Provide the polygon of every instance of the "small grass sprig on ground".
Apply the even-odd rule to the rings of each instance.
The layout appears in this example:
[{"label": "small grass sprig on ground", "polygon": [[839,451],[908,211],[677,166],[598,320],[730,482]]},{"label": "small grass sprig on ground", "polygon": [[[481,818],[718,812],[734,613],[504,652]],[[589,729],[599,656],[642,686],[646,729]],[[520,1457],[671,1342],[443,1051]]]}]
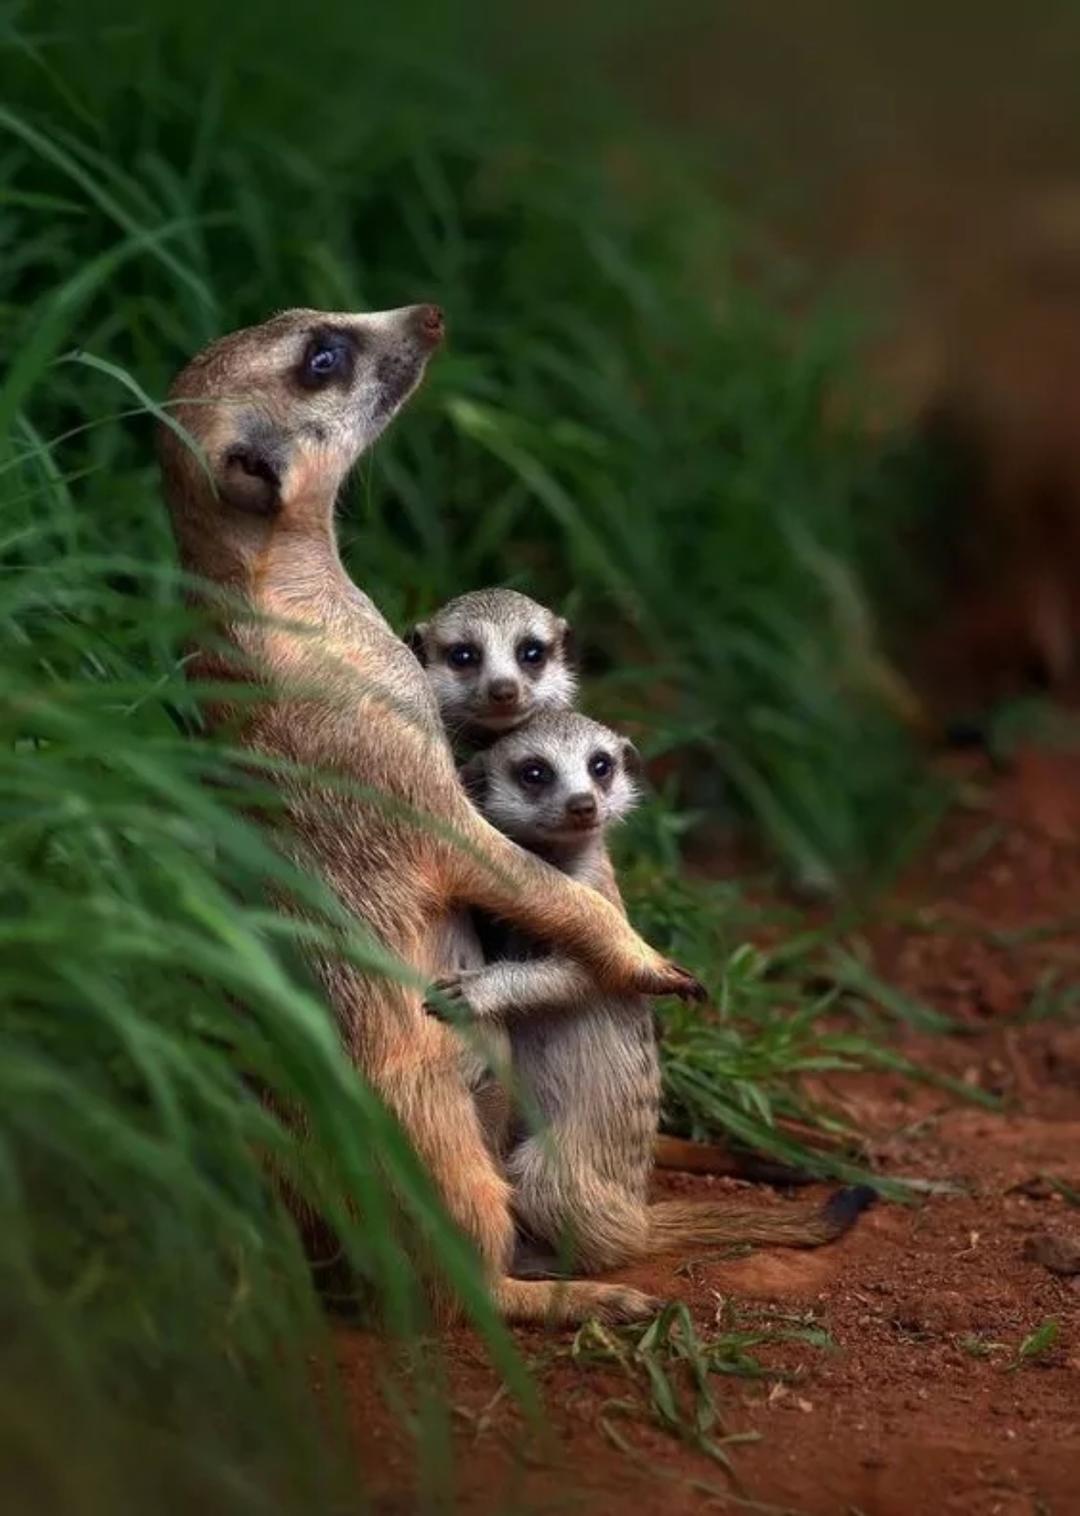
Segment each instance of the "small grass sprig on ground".
[{"label": "small grass sprig on ground", "polygon": [[697,1449],[734,1477],[735,1471],[729,1450],[748,1438],[725,1432],[713,1385],[713,1376],[790,1381],[791,1374],[764,1366],[754,1351],[766,1345],[799,1341],[819,1349],[832,1347],[831,1338],[817,1326],[792,1325],[740,1327],[731,1308],[722,1310],[723,1330],[702,1337],[685,1303],[672,1302],[647,1325],[613,1328],[591,1320],[578,1331],[570,1350],[572,1360],[584,1367],[617,1368],[635,1391],[632,1399],[607,1401],[601,1414],[606,1433],[620,1445],[624,1440],[611,1424],[612,1413],[648,1415],[660,1428]]}]

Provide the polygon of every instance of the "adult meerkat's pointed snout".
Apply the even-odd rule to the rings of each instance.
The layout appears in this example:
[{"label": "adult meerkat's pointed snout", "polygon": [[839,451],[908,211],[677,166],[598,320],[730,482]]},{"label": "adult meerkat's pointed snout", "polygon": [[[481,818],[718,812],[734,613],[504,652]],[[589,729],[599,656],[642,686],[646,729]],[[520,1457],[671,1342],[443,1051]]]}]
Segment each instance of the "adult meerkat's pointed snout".
[{"label": "adult meerkat's pointed snout", "polygon": [[376,421],[384,414],[388,420],[415,390],[423,376],[428,360],[445,336],[445,323],[442,309],[435,304],[424,303],[380,313],[361,315],[355,318],[357,335],[362,346],[369,346],[378,394],[374,410]]},{"label": "adult meerkat's pointed snout", "polygon": [[441,307],[432,303],[420,303],[379,312],[359,312],[340,318],[344,325],[353,327],[361,340],[371,341],[378,347],[388,349],[396,343],[415,348],[420,356],[425,358],[444,340],[446,329],[444,313]]},{"label": "adult meerkat's pointed snout", "polygon": [[433,304],[423,304],[412,308],[415,313],[414,319],[422,337],[433,345],[439,343],[445,335],[445,318],[441,308]]}]

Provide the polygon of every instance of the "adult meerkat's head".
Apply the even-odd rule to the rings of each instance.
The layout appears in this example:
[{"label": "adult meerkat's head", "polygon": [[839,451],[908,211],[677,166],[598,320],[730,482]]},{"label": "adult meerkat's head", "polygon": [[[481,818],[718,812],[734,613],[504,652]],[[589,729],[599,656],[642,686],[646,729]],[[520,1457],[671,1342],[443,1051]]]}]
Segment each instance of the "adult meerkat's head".
[{"label": "adult meerkat's head", "polygon": [[519,592],[500,587],[467,593],[451,601],[410,633],[410,645],[424,666],[446,726],[481,741],[515,729],[538,712],[569,709],[576,692],[571,629],[563,618]]},{"label": "adult meerkat's head", "polygon": [[588,846],[612,824],[624,817],[637,803],[641,760],[632,743],[602,724],[574,711],[540,713],[524,726],[501,739],[469,761],[464,770],[464,779],[479,809],[495,827],[524,846],[542,851],[572,852]]},{"label": "adult meerkat's head", "polygon": [[443,313],[434,305],[416,305],[379,313],[329,313],[296,308],[217,340],[191,361],[176,379],[169,396],[169,412],[201,448],[201,457],[168,427],[159,427],[159,446],[167,497],[182,544],[196,554],[209,533],[239,546],[260,535],[271,521],[301,529],[321,524],[348,472],[414,391],[444,333]]}]

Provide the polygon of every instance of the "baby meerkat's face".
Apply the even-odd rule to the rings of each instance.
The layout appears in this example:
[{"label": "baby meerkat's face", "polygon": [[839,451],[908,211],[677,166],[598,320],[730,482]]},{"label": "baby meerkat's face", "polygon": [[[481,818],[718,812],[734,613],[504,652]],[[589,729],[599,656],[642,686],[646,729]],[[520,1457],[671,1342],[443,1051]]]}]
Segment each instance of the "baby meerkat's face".
[{"label": "baby meerkat's face", "polygon": [[424,665],[447,729],[485,739],[514,730],[538,712],[569,709],[577,684],[570,660],[572,639],[566,621],[519,592],[498,588],[468,593],[449,603],[413,632],[410,643]]},{"label": "baby meerkat's face", "polygon": [[640,771],[640,759],[632,742],[580,713],[566,711],[541,714],[523,728],[499,740],[465,767],[466,780],[482,812],[496,828],[526,846],[582,847],[631,810],[639,797],[635,780]]}]

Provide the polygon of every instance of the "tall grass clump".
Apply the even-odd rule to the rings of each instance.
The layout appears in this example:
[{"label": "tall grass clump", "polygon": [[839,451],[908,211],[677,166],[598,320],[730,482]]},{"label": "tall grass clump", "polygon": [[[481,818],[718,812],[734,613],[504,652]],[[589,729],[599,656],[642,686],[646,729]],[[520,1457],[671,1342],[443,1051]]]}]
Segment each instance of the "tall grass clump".
[{"label": "tall grass clump", "polygon": [[[888,458],[860,430],[844,322],[829,308],[792,318],[766,265],[753,290],[733,277],[738,240],[706,191],[620,116],[578,107],[571,77],[552,110],[549,80],[530,92],[527,70],[509,88],[470,59],[467,22],[413,5],[390,19],[314,0],[303,28],[269,8],[166,4],[119,25],[108,7],[37,6],[8,36],[9,90],[0,130],[6,148],[8,285],[18,297],[11,335],[42,352],[72,344],[126,365],[155,393],[175,361],[212,334],[293,303],[362,309],[436,297],[449,311],[452,344],[407,424],[381,446],[347,506],[348,562],[393,615],[403,620],[467,586],[508,579],[573,611],[612,710],[649,711],[652,749],[674,751],[695,805],[731,799],[797,873],[832,888],[878,863],[905,829],[915,769],[865,584],[893,556],[898,494]],[[121,236],[148,244],[101,279],[96,296],[42,332],[40,302],[59,280],[113,255]],[[116,384],[74,382],[81,406],[116,407]],[[34,411],[36,425],[63,418],[70,379]],[[69,468],[101,444],[94,440],[66,451]]]},{"label": "tall grass clump", "polygon": [[[461,1242],[449,1231],[401,1135],[339,1056],[325,1011],[300,969],[294,933],[266,902],[270,882],[333,914],[312,881],[292,876],[246,816],[274,794],[199,733],[182,672],[186,620],[152,460],[150,420],[174,369],[208,338],[290,304],[361,310],[436,298],[448,309],[453,341],[406,420],[375,452],[342,510],[350,569],[400,624],[462,588],[502,580],[562,605],[577,619],[604,704],[647,718],[654,752],[671,751],[685,796],[700,807],[728,794],[796,872],[832,886],[878,863],[905,827],[915,763],[882,691],[891,688],[863,583],[883,555],[895,504],[887,466],[831,401],[847,363],[834,322],[791,319],[767,295],[734,284],[728,229],[703,193],[624,127],[584,111],[570,151],[572,91],[551,104],[482,70],[449,8],[372,10],[313,0],[301,12],[166,0],[137,12],[43,2],[0,5],[0,620],[3,846],[0,862],[0,1494],[41,1512],[330,1510],[353,1499],[330,1403],[310,1398],[311,1356],[327,1361],[322,1318],[291,1226],[264,1175],[270,1161],[334,1217],[353,1272],[401,1336],[414,1341],[425,1320],[395,1218],[421,1230],[509,1367]],[[256,1081],[307,1118],[303,1144],[251,1092]],[[419,1423],[439,1443],[435,1412]]]},{"label": "tall grass clump", "polygon": [[[402,1220],[447,1273],[513,1378],[515,1367],[481,1290],[472,1253],[450,1228],[404,1136],[346,1063],[327,1012],[302,971],[295,926],[269,907],[267,884],[305,904],[304,939],[331,943],[375,968],[382,962],[313,881],[293,872],[241,812],[275,807],[275,788],[242,771],[228,751],[185,733],[194,717],[178,664],[155,664],[152,642],[182,637],[185,618],[153,600],[154,575],[133,560],[77,555],[44,568],[32,561],[58,538],[29,526],[6,536],[0,585],[4,697],[0,704],[0,789],[5,844],[0,859],[0,1321],[0,1497],[6,1509],[95,1513],[354,1509],[356,1489],[336,1420],[329,1338],[293,1222],[266,1176],[271,1168],[336,1228],[348,1301],[378,1315],[400,1342],[430,1328],[404,1243]],[[44,514],[58,502],[45,451],[7,458],[5,505],[18,506],[20,492]],[[419,1427],[434,1466],[446,1431],[443,1411],[419,1392]],[[273,1109],[304,1113],[300,1131],[273,1116],[256,1090],[270,1094]]]}]

